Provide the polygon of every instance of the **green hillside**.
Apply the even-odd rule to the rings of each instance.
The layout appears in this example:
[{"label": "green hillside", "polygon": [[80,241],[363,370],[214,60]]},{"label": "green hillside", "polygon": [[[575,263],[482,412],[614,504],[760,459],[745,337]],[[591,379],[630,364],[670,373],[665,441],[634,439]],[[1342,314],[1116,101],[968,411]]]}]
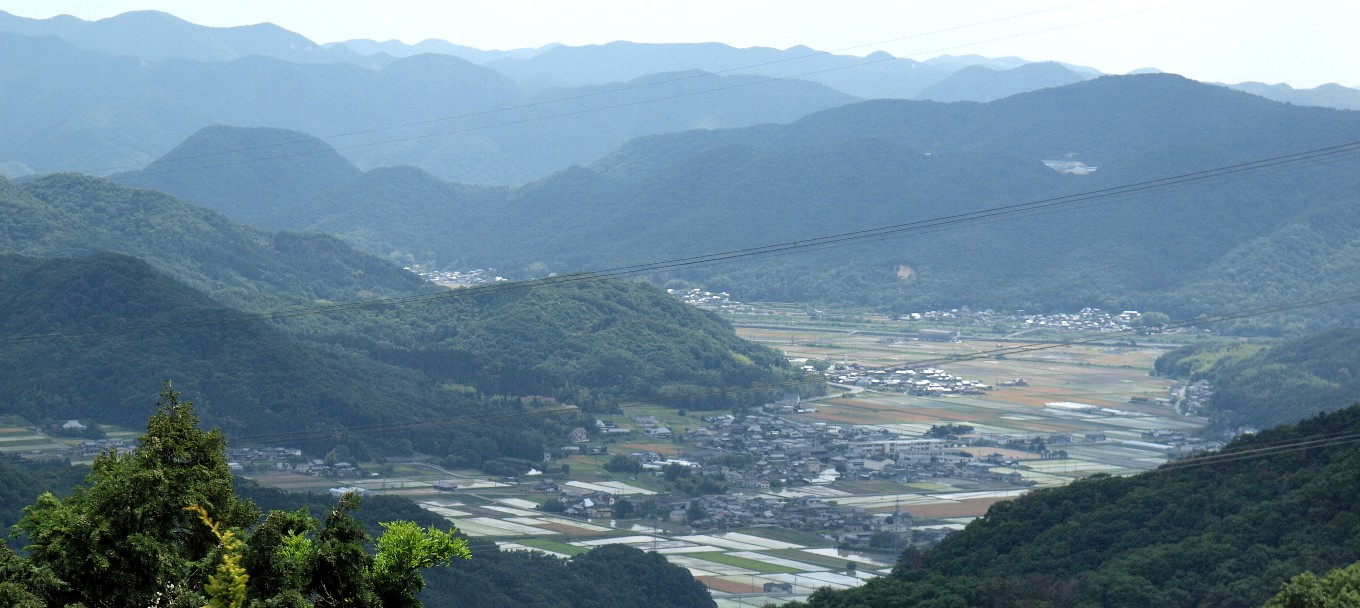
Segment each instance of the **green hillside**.
[{"label": "green hillside", "polygon": [[0,220],[0,243],[4,250],[33,256],[69,256],[101,251],[122,253],[145,259],[159,270],[214,295],[230,305],[249,308],[320,299],[345,300],[382,295],[411,294],[427,288],[418,277],[377,258],[356,251],[335,238],[319,234],[269,233],[236,223],[219,214],[154,191],[127,188],[103,179],[68,174],[45,177],[20,185],[0,181],[0,207],[6,220]]},{"label": "green hillside", "polygon": [[[676,398],[676,406],[695,407],[752,403],[788,389],[796,374],[777,352],[737,339],[727,326],[651,287],[626,283],[596,282],[524,289],[339,315],[308,316],[287,330],[263,321],[222,322],[242,316],[131,257],[103,254],[79,259],[38,259],[11,255],[0,257],[0,358],[10,371],[2,380],[10,411],[40,423],[83,417],[126,426],[145,417],[154,382],[168,378],[197,395],[206,420],[248,443],[290,443],[320,454],[342,444],[358,455],[420,451],[466,467],[507,456],[536,460],[583,420],[575,415],[525,415],[535,409],[520,402],[520,395],[552,395],[584,407],[610,407],[621,398]],[[706,393],[720,387],[731,393]],[[770,387],[752,392],[743,387]]]},{"label": "green hillside", "polygon": [[1360,329],[1338,329],[1271,343],[1214,342],[1187,346],[1159,357],[1156,366],[1157,373],[1190,381],[1208,380],[1213,391],[1206,404],[1206,413],[1217,427],[1230,429],[1239,427],[1264,428],[1322,412],[1335,410],[1360,400],[1360,335]]},{"label": "green hillside", "polygon": [[8,412],[38,423],[77,418],[134,427],[149,415],[157,382],[167,378],[203,397],[198,401],[206,419],[238,438],[293,429],[284,438],[322,454],[340,442],[386,451],[396,438],[381,435],[357,437],[338,430],[333,438],[317,431],[465,415],[492,407],[478,398],[438,392],[429,379],[416,371],[361,358],[338,349],[307,344],[264,322],[217,323],[241,315],[157,272],[139,259],[102,254],[78,259],[40,259],[7,255],[0,258],[0,318],[4,319],[0,355],[9,371],[3,378]]},{"label": "green hillside", "polygon": [[[114,181],[135,187],[156,189],[210,207],[238,221],[270,229],[289,228],[285,220],[293,211],[288,203],[334,188],[357,178],[361,172],[326,144],[300,132],[261,128],[246,129],[216,126],[202,129],[142,170],[113,176]],[[215,167],[212,172],[204,174],[196,169],[206,165]]]},{"label": "green hillside", "polygon": [[[52,175],[21,186],[0,181],[0,202],[11,210],[0,223],[0,240],[9,252],[0,256],[0,354],[11,370],[2,383],[14,411],[37,423],[83,417],[126,425],[146,417],[147,391],[164,378],[200,395],[205,417],[237,438],[292,442],[323,455],[338,444],[365,453],[417,450],[465,466],[509,456],[536,460],[582,420],[574,416],[526,416],[520,395],[550,395],[585,408],[610,408],[625,399],[669,399],[680,407],[750,404],[792,388],[799,376],[775,351],[738,339],[728,326],[651,286],[595,279],[450,292],[322,234],[265,233],[157,192],[125,188],[97,178]],[[372,425],[397,426],[372,436],[344,430]],[[380,296],[422,296],[422,301],[388,305]],[[277,321],[250,320],[242,311],[281,314]],[[476,414],[483,422],[453,424]]]},{"label": "green hillside", "polygon": [[993,506],[988,514],[924,553],[906,552],[891,575],[847,591],[818,591],[805,605],[817,608],[862,608],[896,606],[1056,606],[1176,606],[1251,607],[1263,605],[1289,578],[1303,571],[1324,572],[1360,560],[1360,519],[1356,515],[1354,490],[1360,482],[1360,453],[1353,436],[1360,431],[1360,407],[1353,407],[1235,441],[1219,454],[1169,464],[1157,470],[1124,479],[1099,475],[1062,488],[1040,490]]}]

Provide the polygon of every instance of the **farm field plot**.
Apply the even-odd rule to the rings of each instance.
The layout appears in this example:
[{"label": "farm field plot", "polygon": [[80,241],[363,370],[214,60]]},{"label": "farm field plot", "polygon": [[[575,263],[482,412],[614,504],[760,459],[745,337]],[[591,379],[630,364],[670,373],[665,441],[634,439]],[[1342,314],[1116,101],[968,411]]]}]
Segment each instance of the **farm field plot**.
[{"label": "farm field plot", "polygon": [[[808,358],[867,367],[906,366],[918,361],[963,378],[989,384],[993,389],[981,395],[910,396],[898,391],[833,387],[833,395],[808,402],[817,411],[794,417],[803,422],[876,427],[910,437],[921,437],[934,425],[967,424],[977,433],[1017,437],[1045,437],[1070,433],[1074,442],[1047,446],[1066,451],[1068,458],[1044,460],[1036,453],[1001,447],[967,447],[976,458],[994,454],[1017,465],[990,469],[994,473],[1017,473],[1036,487],[1058,486],[1095,473],[1129,474],[1154,468],[1169,458],[1166,450],[1150,446],[1142,433],[1155,430],[1191,433],[1206,422],[1153,403],[1132,403],[1131,398],[1149,399],[1168,395],[1172,382],[1148,374],[1162,349],[1121,344],[1033,345],[1038,349],[999,359],[978,356],[990,350],[1030,346],[1023,343],[973,339],[955,343],[906,340],[844,331],[790,328],[776,329],[737,327],[739,335],[784,351],[791,359]],[[900,493],[887,494],[884,487],[837,481],[828,488],[854,495],[832,497],[831,492],[797,488],[784,491],[782,495],[813,494],[844,504],[885,512],[898,503],[918,517],[936,518],[980,516],[992,503],[1024,492],[953,486],[956,481],[939,479],[900,485]],[[950,357],[974,357],[951,362]]]}]

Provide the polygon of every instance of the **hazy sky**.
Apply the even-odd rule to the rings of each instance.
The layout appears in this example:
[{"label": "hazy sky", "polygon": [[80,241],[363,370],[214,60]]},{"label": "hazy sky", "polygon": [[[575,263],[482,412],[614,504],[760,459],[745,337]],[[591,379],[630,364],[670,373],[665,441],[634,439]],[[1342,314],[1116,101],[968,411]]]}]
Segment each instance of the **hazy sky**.
[{"label": "hazy sky", "polygon": [[687,0],[683,2],[644,0],[485,0],[481,1],[331,0],[0,0],[0,10],[23,16],[43,18],[65,13],[92,20],[132,10],[158,9],[202,25],[225,26],[272,22],[321,43],[356,38],[397,39],[410,43],[433,37],[480,48],[532,47],[554,42],[578,45],[623,40],[643,42],[722,42],[737,46],[789,47],[800,43],[817,49],[866,54],[878,49],[919,60],[942,54],[1014,55],[1030,60],[1057,60],[1086,65],[1114,74],[1149,66],[1207,81],[1232,83],[1250,80],[1309,87],[1328,82],[1360,87],[1360,2],[1349,0],[987,0]]}]

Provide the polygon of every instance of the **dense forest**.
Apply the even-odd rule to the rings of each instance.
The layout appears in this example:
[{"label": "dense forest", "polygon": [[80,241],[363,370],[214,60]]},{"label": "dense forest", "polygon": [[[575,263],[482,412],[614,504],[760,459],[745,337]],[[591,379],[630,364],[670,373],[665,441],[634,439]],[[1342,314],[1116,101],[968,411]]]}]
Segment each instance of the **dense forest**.
[{"label": "dense forest", "polygon": [[890,575],[849,591],[818,591],[804,605],[810,608],[1013,606],[1178,606],[1251,607],[1263,605],[1287,580],[1303,571],[1322,573],[1360,561],[1360,518],[1355,509],[1355,488],[1360,486],[1360,451],[1354,438],[1360,430],[1360,405],[1238,439],[1218,453],[1188,458],[1130,478],[1096,475],[1061,488],[1045,489],[994,505],[986,515],[927,551],[907,550]]},{"label": "dense forest", "polygon": [[1156,373],[1192,382],[1208,380],[1213,391],[1206,404],[1207,412],[1215,427],[1231,429],[1244,426],[1258,429],[1296,420],[1318,413],[1338,409],[1360,400],[1360,329],[1336,329],[1276,342],[1255,343],[1216,341],[1189,345],[1163,355],[1155,364]]},{"label": "dense forest", "polygon": [[[575,426],[589,426],[580,412],[534,413],[555,408],[520,400],[523,395],[548,395],[586,409],[614,407],[621,399],[666,399],[681,407],[704,408],[755,402],[799,386],[798,376],[776,352],[735,338],[730,327],[652,287],[624,282],[588,281],[475,294],[449,292],[448,298],[420,305],[361,311],[342,318],[301,319],[288,329],[239,313],[127,256],[104,254],[71,260],[0,256],[0,328],[8,338],[0,343],[0,358],[11,371],[2,381],[13,412],[39,424],[75,418],[128,426],[147,416],[148,382],[173,377],[184,388],[201,395],[206,419],[246,443],[286,442],[322,455],[342,444],[356,458],[415,451],[448,458],[451,465],[474,466],[501,456],[537,461]],[[393,426],[397,433],[348,431]]]}]

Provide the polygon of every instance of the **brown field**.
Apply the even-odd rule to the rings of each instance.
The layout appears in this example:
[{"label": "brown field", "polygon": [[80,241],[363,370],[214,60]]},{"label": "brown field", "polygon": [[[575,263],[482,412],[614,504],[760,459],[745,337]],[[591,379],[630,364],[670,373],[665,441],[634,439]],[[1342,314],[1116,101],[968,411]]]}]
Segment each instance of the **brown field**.
[{"label": "brown field", "polygon": [[971,447],[967,450],[976,457],[980,457],[996,453],[1007,459],[1020,460],[1037,460],[1041,458],[1038,455],[1032,452],[996,447]]},{"label": "brown field", "polygon": [[909,511],[911,515],[918,517],[941,518],[966,517],[977,517],[985,514],[992,505],[1001,501],[1011,499],[999,497],[995,498],[988,497],[954,502],[917,505],[912,505]]},{"label": "brown field", "polygon": [[763,587],[756,586],[751,584],[726,580],[716,576],[702,576],[694,578],[703,584],[708,588],[729,593],[755,593],[763,591]]},{"label": "brown field", "polygon": [[611,454],[626,454],[633,451],[653,451],[666,456],[675,456],[681,453],[683,447],[672,443],[648,442],[629,442],[619,443],[611,446]]}]

